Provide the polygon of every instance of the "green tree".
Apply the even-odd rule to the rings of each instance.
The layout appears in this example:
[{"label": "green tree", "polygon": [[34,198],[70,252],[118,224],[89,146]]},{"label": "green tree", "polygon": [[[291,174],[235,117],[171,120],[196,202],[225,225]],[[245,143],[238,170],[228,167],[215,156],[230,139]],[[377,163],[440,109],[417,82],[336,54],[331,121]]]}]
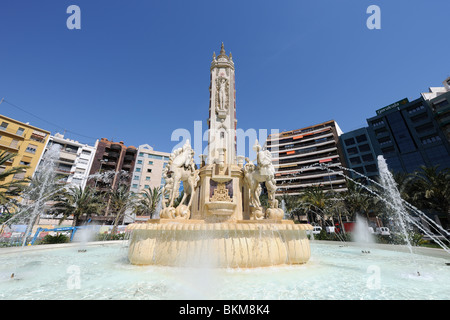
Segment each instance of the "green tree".
[{"label": "green tree", "polygon": [[100,199],[96,196],[94,191],[91,187],[87,186],[84,189],[80,186],[73,186],[64,192],[60,192],[55,198],[56,202],[53,207],[57,214],[63,214],[63,217],[60,221],[61,224],[68,216],[73,215],[73,224],[75,227],[78,223],[78,220],[85,214],[87,218],[92,215],[100,213],[101,204]]},{"label": "green tree", "polygon": [[162,192],[161,188],[159,187],[155,187],[152,189],[145,189],[140,195],[140,199],[137,204],[137,213],[141,215],[149,215],[151,219],[152,218],[161,200]]},{"label": "green tree", "polygon": [[413,204],[422,210],[430,209],[442,213],[447,214],[450,222],[450,169],[446,168],[442,170],[438,170],[438,166],[431,167],[421,166],[420,169],[415,171],[412,176],[414,178],[410,181],[409,190],[408,190],[411,194],[410,199]]},{"label": "green tree", "polygon": [[110,198],[110,208],[114,215],[115,213],[115,218],[113,226],[111,233],[114,234],[117,232],[117,228],[120,220],[124,218],[125,214],[128,209],[132,209],[135,205],[136,200],[136,196],[131,192],[129,190],[127,185],[120,185],[115,189],[111,191]]},{"label": "green tree", "polygon": [[312,187],[307,187],[301,196],[302,206],[307,213],[311,213],[311,212],[315,213],[315,218],[310,219],[309,221],[318,220],[316,219],[320,217],[321,225],[326,214],[325,210],[329,206],[330,202],[330,194],[324,191],[321,186],[310,186]]},{"label": "green tree", "polygon": [[[18,199],[29,182],[28,178],[17,179],[13,179],[10,181],[5,181],[10,177],[19,174],[23,173],[29,166],[18,166],[13,168],[4,169],[0,173],[0,207],[3,213],[0,217],[0,222],[4,222],[13,216],[13,212],[17,207],[18,203]],[[5,168],[8,162],[11,162],[17,154],[13,153],[10,153],[6,151],[2,151],[0,154],[0,168]]]}]

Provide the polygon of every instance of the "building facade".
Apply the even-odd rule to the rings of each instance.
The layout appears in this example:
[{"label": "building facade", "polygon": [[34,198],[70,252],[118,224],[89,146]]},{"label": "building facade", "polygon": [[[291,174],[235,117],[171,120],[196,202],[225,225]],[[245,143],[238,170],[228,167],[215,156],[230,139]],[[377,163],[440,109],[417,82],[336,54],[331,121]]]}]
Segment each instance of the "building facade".
[{"label": "building facade", "polygon": [[350,169],[346,173],[351,179],[364,180],[363,175],[373,180],[378,174],[377,156],[368,131],[367,127],[344,133],[340,136],[340,143],[346,164],[346,167]]},{"label": "building facade", "polygon": [[136,163],[133,171],[130,190],[136,194],[141,193],[148,189],[152,189],[156,187],[161,187],[164,185],[163,174],[163,170],[169,159],[170,153],[155,151],[152,147],[147,144],[138,146]]},{"label": "building facade", "polygon": [[129,189],[136,161],[137,149],[133,146],[126,147],[122,141],[118,142],[110,141],[106,138],[102,138],[96,142],[96,152],[92,164],[89,175],[97,175],[88,180],[88,184],[94,187],[99,191],[108,191],[116,189],[121,184],[126,185]]},{"label": "building facade", "polygon": [[[276,171],[275,178],[278,186],[277,195],[289,194],[290,195],[297,195],[303,192],[307,187],[316,186],[321,186],[323,190],[346,191],[346,184],[342,167],[345,163],[339,145],[339,137],[342,133],[337,123],[333,120],[323,123],[300,129],[269,135],[266,141],[265,147],[272,153],[273,163]],[[326,167],[322,167],[321,164],[326,164]]]},{"label": "building facade", "polygon": [[10,153],[17,154],[13,159],[0,168],[1,171],[14,167],[21,166],[27,166],[28,168],[22,173],[11,176],[6,179],[5,182],[11,181],[14,179],[22,179],[26,177],[32,177],[39,163],[44,151],[46,145],[50,136],[50,132],[10,118],[0,115],[0,150]]},{"label": "building facade", "polygon": [[439,165],[440,168],[450,167],[450,146],[439,126],[432,111],[425,100],[421,97],[411,102],[406,98],[396,102],[386,107],[377,110],[377,116],[367,119],[368,125],[368,131],[371,138],[375,153],[383,155],[390,169],[395,172],[402,172],[409,173],[418,169],[421,165],[430,166]]},{"label": "building facade", "polygon": [[96,150],[95,146],[80,143],[80,142],[65,138],[64,135],[58,133],[50,136],[46,151],[50,149],[54,145],[60,146],[60,152],[59,157],[55,162],[55,170],[59,179],[71,186],[77,186],[84,188],[86,185],[94,158]]},{"label": "building facade", "polygon": [[422,93],[422,97],[431,109],[433,113],[435,119],[440,129],[443,133],[450,144],[450,77],[443,81],[443,87],[430,87],[428,93]]}]

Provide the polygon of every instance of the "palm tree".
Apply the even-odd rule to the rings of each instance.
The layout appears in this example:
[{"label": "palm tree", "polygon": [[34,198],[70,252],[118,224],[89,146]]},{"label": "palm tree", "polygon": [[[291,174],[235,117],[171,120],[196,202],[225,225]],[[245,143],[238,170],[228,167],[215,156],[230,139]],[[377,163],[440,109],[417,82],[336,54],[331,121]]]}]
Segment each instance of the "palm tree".
[{"label": "palm tree", "polygon": [[[10,181],[6,182],[7,178],[14,175],[23,173],[29,166],[19,166],[15,167],[9,168],[0,172],[0,206],[2,211],[6,212],[9,217],[11,214],[10,210],[18,206],[18,198],[21,194],[29,181],[29,178],[18,179],[14,179]],[[4,151],[0,153],[0,168],[4,168],[7,162],[10,162],[17,154],[6,152],[8,151]]]},{"label": "palm tree", "polygon": [[87,186],[84,189],[80,186],[73,186],[68,191],[59,193],[54,200],[58,201],[54,204],[54,208],[57,213],[62,213],[63,217],[59,223],[61,224],[63,220],[67,218],[68,216],[73,215],[73,225],[76,226],[80,217],[84,215],[88,216],[99,213],[101,204],[98,197],[97,198],[94,191],[91,187]]},{"label": "palm tree", "polygon": [[119,222],[125,215],[126,211],[131,208],[135,205],[136,196],[131,192],[129,190],[127,185],[119,185],[116,189],[111,192],[110,197],[110,208],[113,213],[114,211],[116,216],[115,218],[113,227],[111,231],[112,234],[116,233]]},{"label": "palm tree", "polygon": [[301,196],[297,195],[295,195],[283,194],[280,198],[279,202],[281,203],[284,202],[285,208],[290,217],[293,218],[296,213],[299,221],[300,211],[301,210],[296,210],[301,204]]},{"label": "palm tree", "polygon": [[430,209],[442,213],[447,214],[450,222],[450,169],[446,168],[442,170],[438,170],[438,166],[429,167],[421,166],[419,170],[416,170],[413,174],[413,179],[410,183],[411,201],[415,205],[420,209]]},{"label": "palm tree", "polygon": [[301,197],[302,205],[306,212],[314,212],[318,216],[322,215],[325,220],[325,209],[329,206],[330,196],[325,192],[324,192],[321,186],[313,186],[311,187],[307,187],[303,193]]},{"label": "palm tree", "polygon": [[145,189],[145,191],[140,194],[141,198],[137,206],[137,210],[139,214],[144,215],[149,215],[151,219],[156,210],[160,201],[161,201],[162,191],[161,187],[155,187],[152,189]]}]

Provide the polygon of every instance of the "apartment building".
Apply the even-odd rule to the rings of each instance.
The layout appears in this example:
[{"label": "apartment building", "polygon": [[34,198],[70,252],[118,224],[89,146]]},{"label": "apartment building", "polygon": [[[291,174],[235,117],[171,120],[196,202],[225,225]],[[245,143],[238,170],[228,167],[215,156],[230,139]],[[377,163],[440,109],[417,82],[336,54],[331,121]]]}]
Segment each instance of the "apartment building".
[{"label": "apartment building", "polygon": [[49,131],[32,126],[28,123],[25,123],[0,115],[0,150],[10,153],[17,154],[13,159],[5,164],[0,170],[3,170],[22,165],[29,166],[23,173],[17,174],[12,177],[8,177],[4,182],[8,182],[14,179],[21,179],[25,177],[31,177],[34,173],[39,163],[50,135]]},{"label": "apartment building", "polygon": [[107,191],[117,188],[119,184],[130,186],[136,160],[137,150],[134,146],[125,146],[123,141],[118,142],[110,141],[106,138],[102,138],[97,141],[95,146],[96,150],[94,158],[91,167],[89,175],[110,173],[108,174],[109,179],[89,179],[88,184],[96,188],[100,191]]},{"label": "apartment building", "polygon": [[54,135],[50,136],[46,151],[50,149],[54,145],[60,145],[60,152],[59,157],[55,162],[55,170],[59,178],[72,186],[79,186],[83,189],[86,185],[94,158],[96,150],[95,146],[91,146],[80,142],[65,138],[62,134],[57,133]]},{"label": "apartment building", "polygon": [[[277,191],[277,195],[287,194],[292,195],[297,195],[303,192],[306,187],[315,186],[320,186],[326,191],[331,190],[340,192],[346,190],[346,184],[342,167],[344,163],[343,157],[339,147],[339,137],[342,133],[337,123],[333,120],[300,129],[269,135],[266,141],[265,147],[272,153],[274,167],[276,171],[275,178],[278,187]],[[320,166],[325,163],[328,166]]]},{"label": "apartment building", "polygon": [[430,87],[428,93],[422,93],[422,97],[431,109],[438,125],[440,129],[443,133],[450,144],[450,76],[447,79],[443,81],[443,87]]},{"label": "apartment building", "polygon": [[450,146],[440,126],[437,122],[432,110],[424,99],[421,97],[410,102],[406,98],[389,105],[376,111],[377,116],[367,119],[368,125],[368,130],[376,155],[380,154],[384,156],[389,167],[392,171],[410,173],[418,169],[421,165],[430,166],[439,165],[440,168],[450,167]]},{"label": "apartment building", "polygon": [[135,193],[141,193],[147,189],[152,189],[155,187],[161,187],[164,185],[163,170],[169,159],[170,153],[155,151],[149,144],[143,144],[138,147],[136,163],[132,176],[131,186],[130,190]]},{"label": "apartment building", "polygon": [[365,181],[364,175],[365,176],[371,179],[375,179],[378,175],[377,155],[368,131],[368,127],[364,127],[349,132],[343,133],[340,137],[340,143],[345,162],[346,162],[346,167],[350,169],[346,173],[349,177],[353,179]]}]

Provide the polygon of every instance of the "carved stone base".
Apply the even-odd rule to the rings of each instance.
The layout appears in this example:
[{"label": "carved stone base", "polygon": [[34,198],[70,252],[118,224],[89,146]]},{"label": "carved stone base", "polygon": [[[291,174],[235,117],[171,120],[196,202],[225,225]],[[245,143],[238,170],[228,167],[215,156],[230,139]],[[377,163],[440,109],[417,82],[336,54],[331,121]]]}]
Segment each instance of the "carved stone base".
[{"label": "carved stone base", "polygon": [[291,221],[284,220],[279,222],[273,221],[266,223],[268,219],[260,221],[240,220],[235,223],[206,223],[200,220],[187,220],[182,222],[177,219],[169,220],[152,219],[150,223],[132,224],[127,227],[131,232],[128,259],[132,264],[141,265],[153,265],[195,267],[244,268],[259,267],[288,264],[301,264],[307,262],[310,257],[310,247],[306,232],[312,229],[312,225],[304,224],[295,224]]},{"label": "carved stone base", "polygon": [[282,220],[284,216],[284,212],[283,209],[279,208],[269,208],[266,210],[267,218],[269,219],[278,220]]}]

